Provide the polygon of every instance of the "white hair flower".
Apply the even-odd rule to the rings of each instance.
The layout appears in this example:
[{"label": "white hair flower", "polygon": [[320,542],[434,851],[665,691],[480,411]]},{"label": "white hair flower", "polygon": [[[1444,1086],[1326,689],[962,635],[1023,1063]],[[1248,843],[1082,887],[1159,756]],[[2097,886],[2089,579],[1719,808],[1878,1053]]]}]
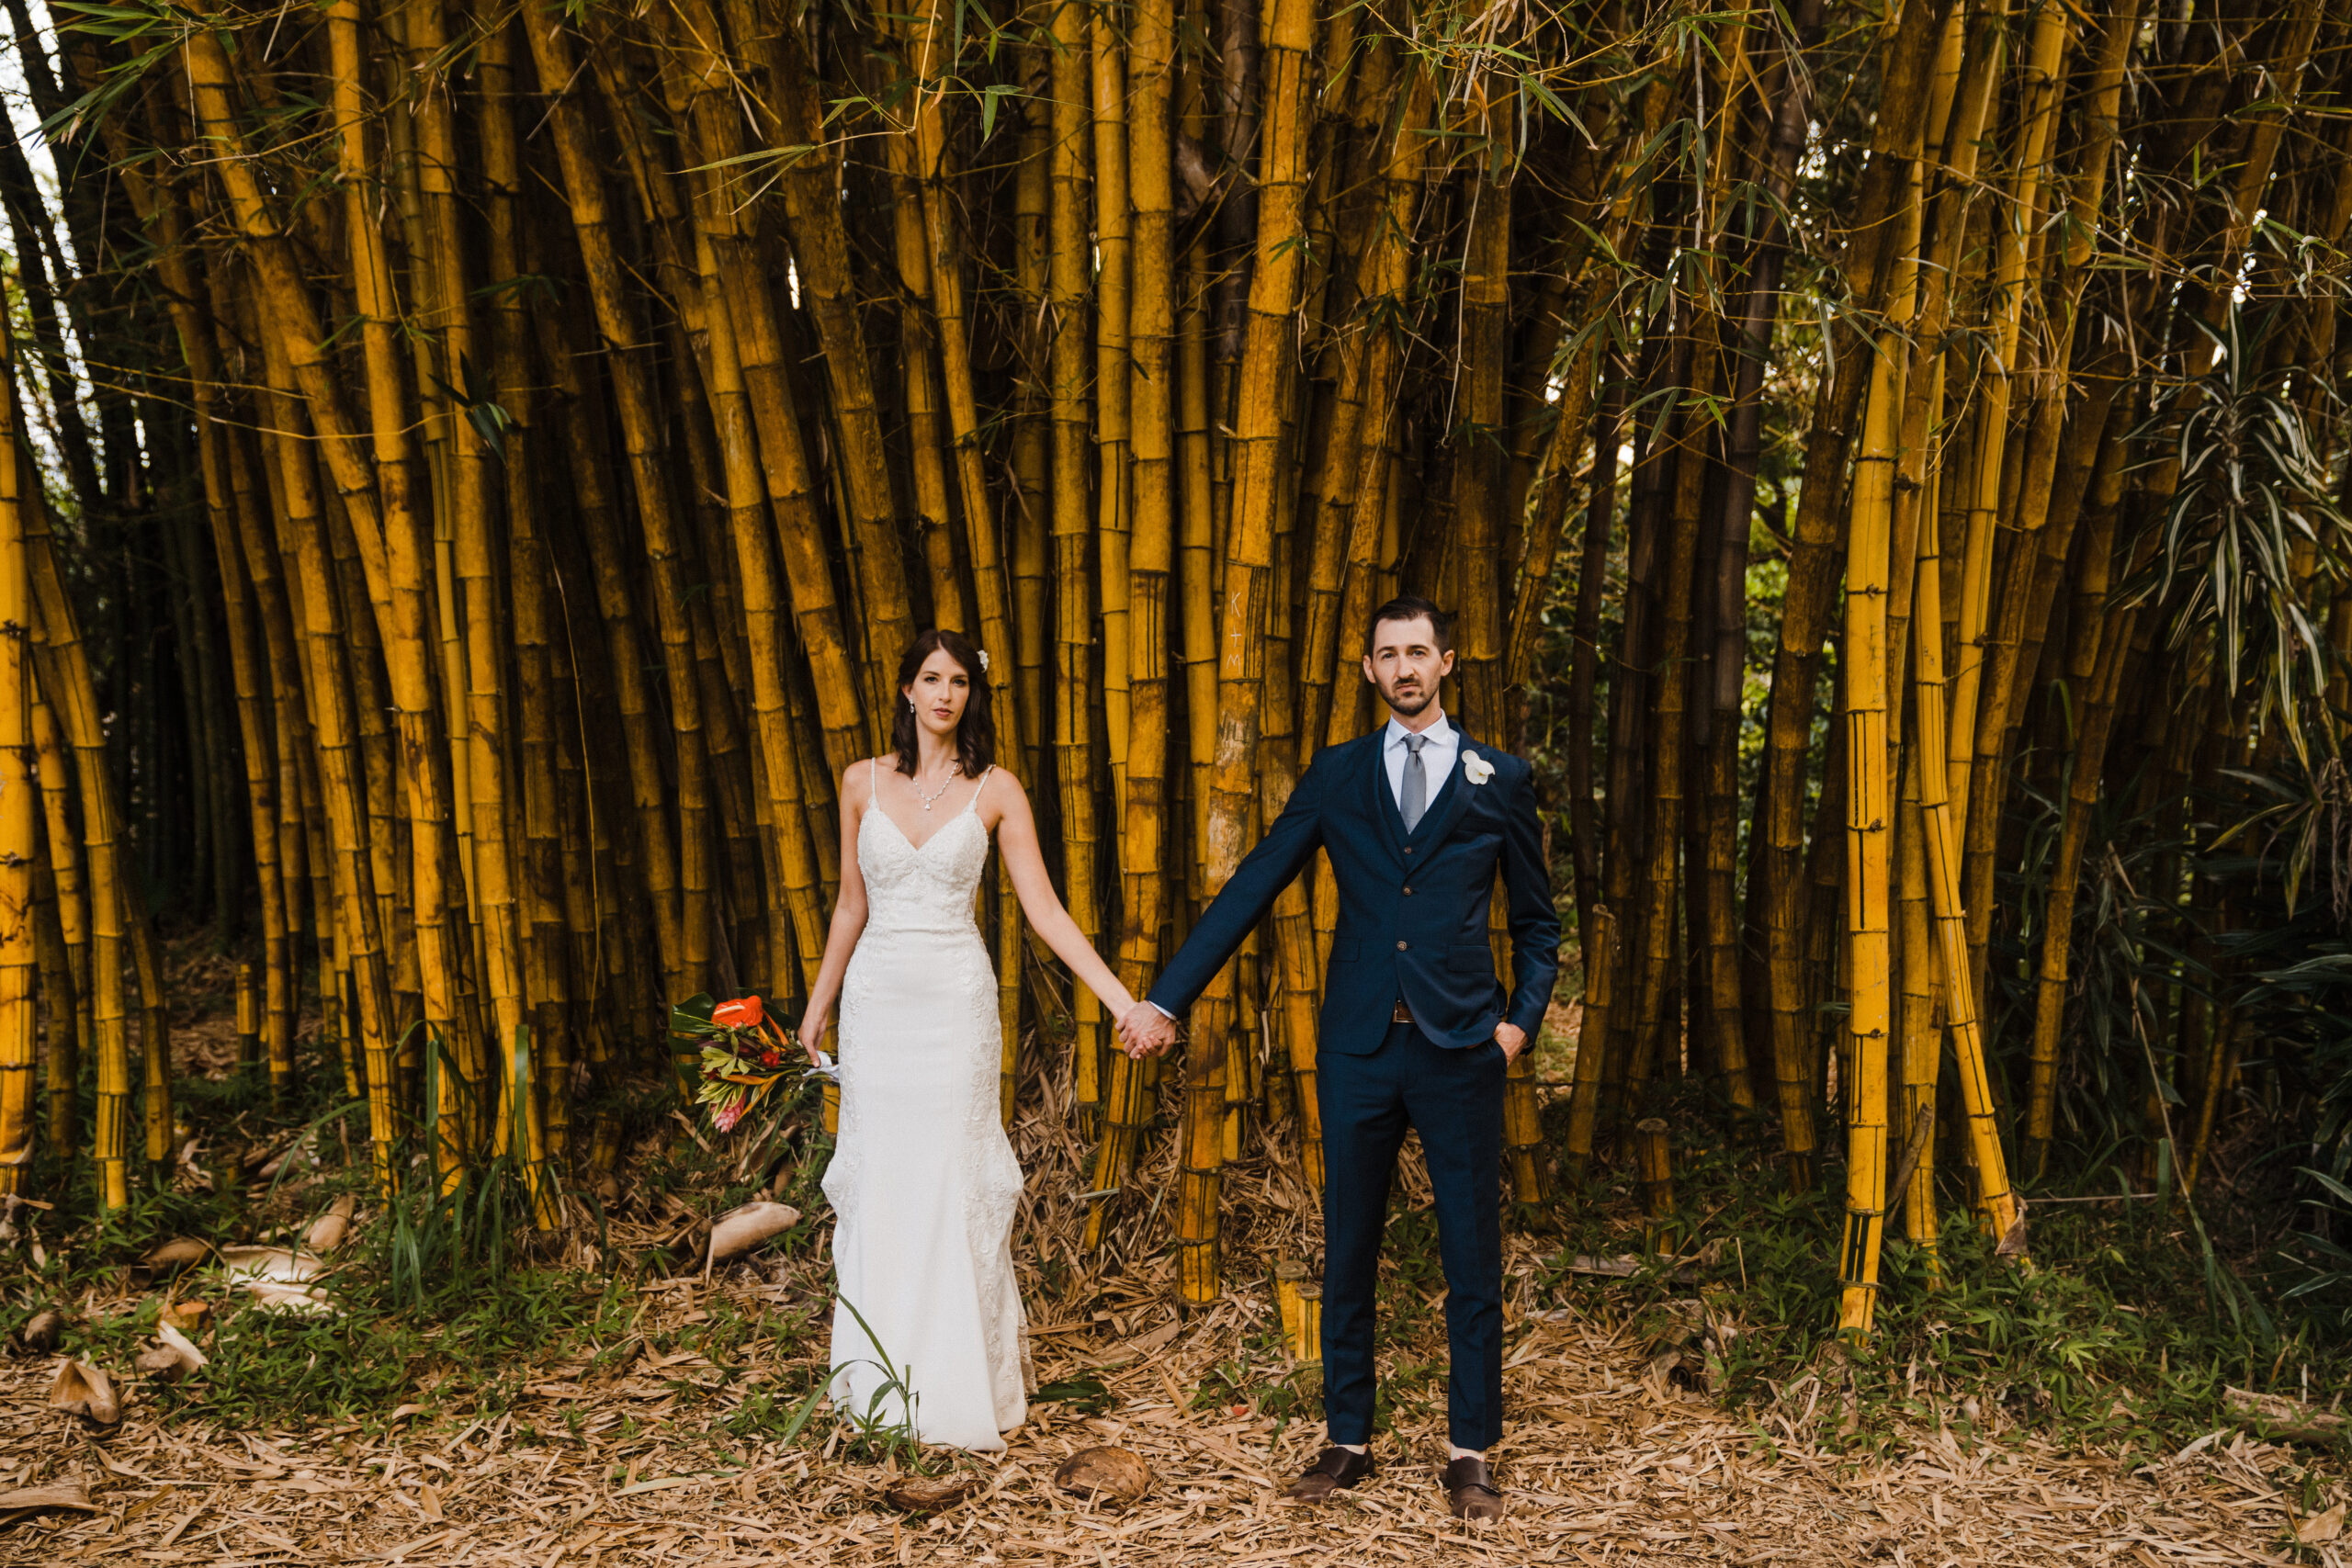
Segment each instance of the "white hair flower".
[{"label": "white hair flower", "polygon": [[989,671],[990,660],[988,650],[980,648],[978,651],[978,658],[981,672],[985,674]]}]

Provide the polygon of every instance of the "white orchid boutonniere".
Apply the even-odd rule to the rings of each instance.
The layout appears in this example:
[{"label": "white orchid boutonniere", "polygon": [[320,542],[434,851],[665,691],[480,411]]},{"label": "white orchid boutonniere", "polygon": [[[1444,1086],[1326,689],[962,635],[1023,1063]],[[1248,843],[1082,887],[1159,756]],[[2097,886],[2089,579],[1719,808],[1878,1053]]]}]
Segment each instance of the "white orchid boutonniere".
[{"label": "white orchid boutonniere", "polygon": [[1464,750],[1462,760],[1464,776],[1472,785],[1482,785],[1492,777],[1495,771],[1494,764],[1476,752]]}]

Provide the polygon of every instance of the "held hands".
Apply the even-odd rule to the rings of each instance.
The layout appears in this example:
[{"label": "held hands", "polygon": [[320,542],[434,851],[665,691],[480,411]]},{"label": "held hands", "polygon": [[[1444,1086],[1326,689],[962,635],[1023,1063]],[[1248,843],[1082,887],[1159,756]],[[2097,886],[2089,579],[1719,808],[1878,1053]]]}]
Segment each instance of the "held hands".
[{"label": "held hands", "polygon": [[1503,1052],[1507,1065],[1510,1064],[1526,1045],[1528,1037],[1524,1030],[1506,1021],[1498,1023],[1495,1030],[1495,1041]]},{"label": "held hands", "polygon": [[1176,1021],[1148,1002],[1136,1000],[1118,1019],[1118,1029],[1123,1047],[1130,1057],[1136,1059],[1160,1054],[1179,1037]]}]

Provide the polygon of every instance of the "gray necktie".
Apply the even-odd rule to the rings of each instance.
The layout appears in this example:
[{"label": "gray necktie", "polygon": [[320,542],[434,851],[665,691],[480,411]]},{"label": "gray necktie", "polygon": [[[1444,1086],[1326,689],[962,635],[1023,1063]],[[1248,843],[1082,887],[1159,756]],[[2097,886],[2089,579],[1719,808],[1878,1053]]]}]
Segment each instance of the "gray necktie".
[{"label": "gray necktie", "polygon": [[1427,777],[1421,752],[1430,739],[1425,735],[1408,735],[1403,739],[1408,750],[1399,795],[1399,811],[1407,833],[1412,832],[1424,814],[1427,797]]}]

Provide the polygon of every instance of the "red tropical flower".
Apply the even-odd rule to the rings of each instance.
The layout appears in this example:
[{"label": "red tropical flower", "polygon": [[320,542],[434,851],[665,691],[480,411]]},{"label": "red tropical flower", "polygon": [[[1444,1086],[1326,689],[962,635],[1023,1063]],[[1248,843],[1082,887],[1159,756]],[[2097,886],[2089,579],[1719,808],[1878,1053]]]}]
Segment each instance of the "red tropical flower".
[{"label": "red tropical flower", "polygon": [[711,1022],[721,1027],[738,1029],[756,1028],[763,1020],[762,999],[757,996],[750,996],[718,1004],[712,1010]]}]

